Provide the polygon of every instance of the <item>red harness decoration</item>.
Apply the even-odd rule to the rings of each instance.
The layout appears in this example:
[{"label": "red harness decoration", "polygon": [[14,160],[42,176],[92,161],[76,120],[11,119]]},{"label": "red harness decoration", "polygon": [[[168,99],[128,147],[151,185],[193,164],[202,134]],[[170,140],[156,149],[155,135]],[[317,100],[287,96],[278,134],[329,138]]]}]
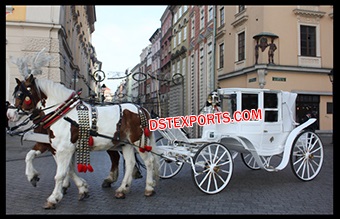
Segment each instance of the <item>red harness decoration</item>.
[{"label": "red harness decoration", "polygon": [[141,127],[145,136],[144,145],[144,147],[139,146],[139,151],[142,152],[146,152],[144,151],[150,152],[152,150],[152,146],[147,145],[147,140],[150,136],[150,131],[148,127],[148,124],[146,116],[143,111],[139,108],[139,113],[141,120]]},{"label": "red harness decoration", "polygon": [[46,129],[52,125],[53,123],[59,119],[64,115],[76,105],[80,103],[78,101],[76,104],[76,102],[80,97],[78,96],[82,93],[81,92],[80,90],[78,93],[73,92],[69,98],[54,111],[48,114],[42,119],[41,124],[42,124],[44,129]]}]

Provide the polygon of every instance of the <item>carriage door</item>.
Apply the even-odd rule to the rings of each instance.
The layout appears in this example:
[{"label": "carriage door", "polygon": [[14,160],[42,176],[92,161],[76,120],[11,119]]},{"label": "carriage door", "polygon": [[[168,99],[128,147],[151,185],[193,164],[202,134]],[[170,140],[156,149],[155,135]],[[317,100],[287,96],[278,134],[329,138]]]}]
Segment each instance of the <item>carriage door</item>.
[{"label": "carriage door", "polygon": [[282,122],[280,114],[281,114],[281,108],[279,107],[281,102],[281,95],[275,92],[263,92],[263,116],[264,114],[263,132],[261,150],[270,153],[275,153],[281,149],[278,148],[282,148],[283,144],[282,126]]}]

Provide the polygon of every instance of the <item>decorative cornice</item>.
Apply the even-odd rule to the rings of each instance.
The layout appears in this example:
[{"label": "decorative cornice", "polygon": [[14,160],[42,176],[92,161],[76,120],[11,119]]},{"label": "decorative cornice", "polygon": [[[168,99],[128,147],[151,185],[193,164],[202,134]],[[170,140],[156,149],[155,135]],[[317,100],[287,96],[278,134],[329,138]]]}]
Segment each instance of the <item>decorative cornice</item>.
[{"label": "decorative cornice", "polygon": [[319,11],[315,11],[300,9],[295,9],[292,11],[296,14],[294,15],[298,15],[306,17],[316,17],[321,18],[327,13]]},{"label": "decorative cornice", "polygon": [[224,28],[223,30],[218,32],[216,36],[216,39],[218,39],[224,36],[226,32],[226,31]]},{"label": "decorative cornice", "polygon": [[230,24],[233,26],[234,26],[234,28],[242,24],[248,20],[248,15],[244,15]]}]

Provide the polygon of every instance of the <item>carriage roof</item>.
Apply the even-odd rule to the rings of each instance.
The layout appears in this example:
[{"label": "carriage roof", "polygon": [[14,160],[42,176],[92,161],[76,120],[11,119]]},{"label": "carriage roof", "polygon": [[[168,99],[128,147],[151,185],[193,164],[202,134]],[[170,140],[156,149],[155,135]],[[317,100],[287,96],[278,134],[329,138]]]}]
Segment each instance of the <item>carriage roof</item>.
[{"label": "carriage roof", "polygon": [[234,87],[232,88],[219,88],[218,90],[223,93],[238,92],[236,91],[247,92],[262,92],[264,91],[276,93],[283,92],[280,90],[265,89],[257,88],[244,88]]}]

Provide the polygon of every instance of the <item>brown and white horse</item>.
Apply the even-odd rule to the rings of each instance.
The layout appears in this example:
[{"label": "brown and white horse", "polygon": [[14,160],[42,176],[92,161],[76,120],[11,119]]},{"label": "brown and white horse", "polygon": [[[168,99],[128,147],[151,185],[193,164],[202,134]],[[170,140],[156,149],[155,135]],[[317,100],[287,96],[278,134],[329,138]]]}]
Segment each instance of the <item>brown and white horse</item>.
[{"label": "brown and white horse", "polygon": [[[6,117],[9,123],[7,127],[9,135],[15,135],[25,133],[25,130],[30,130],[34,123],[38,122],[38,118],[44,116],[43,110],[35,110],[36,115],[31,114],[27,115],[20,114],[17,110],[7,106],[12,106],[7,100],[6,106]],[[35,168],[33,164],[34,159],[44,153],[50,151],[54,157],[55,153],[55,149],[48,143],[36,142],[30,151],[26,154],[25,161],[26,165],[25,170],[25,174],[29,182],[35,187],[37,186],[37,182],[40,180],[39,176],[40,174]],[[111,162],[111,166],[109,174],[102,183],[102,187],[105,188],[111,187],[111,184],[118,180],[119,172],[119,165],[120,155],[118,151],[114,150],[107,150],[107,154],[108,154]],[[70,185],[68,174],[63,183],[63,193],[66,194],[67,189]],[[42,126],[37,126],[33,131],[34,133],[47,134],[47,129],[43,129]],[[142,177],[140,170],[136,165],[132,176],[136,179]],[[28,117],[36,118],[37,119],[31,119]],[[28,123],[25,122],[30,119]]]},{"label": "brown and white horse", "polygon": [[[91,151],[112,149],[121,150],[125,161],[125,173],[121,184],[116,191],[116,198],[125,198],[125,194],[128,193],[131,186],[133,169],[136,161],[134,156],[135,148],[139,148],[138,152],[143,160],[146,167],[146,177],[145,196],[150,196],[154,194],[154,189],[158,176],[159,157],[156,150],[155,141],[153,132],[148,132],[147,126],[150,115],[145,109],[135,104],[129,103],[114,105],[99,106],[95,107],[97,117],[93,117],[94,110],[91,105],[76,98],[71,98],[73,100],[70,104],[70,97],[74,97],[75,91],[71,90],[60,84],[47,79],[38,79],[30,75],[26,80],[22,81],[16,78],[17,84],[14,92],[15,102],[15,107],[24,111],[30,112],[41,105],[45,105],[47,110],[45,111],[46,117],[41,122],[42,127],[47,129],[51,145],[55,150],[55,158],[57,165],[57,169],[55,177],[55,186],[44,207],[52,210],[63,197],[62,186],[67,173],[72,178],[78,188],[81,199],[88,196],[88,186],[87,182],[76,174],[74,154],[78,152],[77,143],[82,142],[88,142]],[[84,133],[84,129],[79,126],[85,118],[78,111],[82,109],[86,109],[90,112],[86,116],[91,123],[92,119],[96,119],[96,131],[91,133],[90,138]],[[84,166],[90,170],[92,168],[89,164],[85,162]]]}]

